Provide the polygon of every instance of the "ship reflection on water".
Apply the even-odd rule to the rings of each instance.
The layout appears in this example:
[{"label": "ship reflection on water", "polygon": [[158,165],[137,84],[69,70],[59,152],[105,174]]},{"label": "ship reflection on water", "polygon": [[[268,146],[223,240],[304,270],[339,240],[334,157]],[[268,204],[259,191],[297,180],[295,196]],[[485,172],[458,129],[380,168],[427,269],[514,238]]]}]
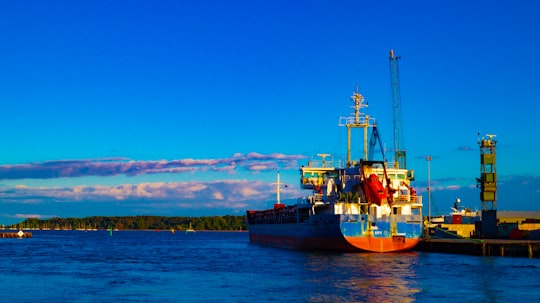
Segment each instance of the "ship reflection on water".
[{"label": "ship reflection on water", "polygon": [[416,296],[421,290],[417,285],[417,278],[415,270],[418,265],[418,256],[415,252],[404,253],[374,254],[370,253],[350,254],[313,254],[307,260],[305,266],[306,272],[309,276],[304,278],[314,286],[309,302],[399,302],[403,303],[414,302]]}]

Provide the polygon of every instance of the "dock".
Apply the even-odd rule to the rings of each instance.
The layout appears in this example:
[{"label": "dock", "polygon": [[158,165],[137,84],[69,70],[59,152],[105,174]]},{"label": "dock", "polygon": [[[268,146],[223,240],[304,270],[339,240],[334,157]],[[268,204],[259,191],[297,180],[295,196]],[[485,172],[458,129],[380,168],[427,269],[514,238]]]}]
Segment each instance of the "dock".
[{"label": "dock", "polygon": [[540,258],[540,240],[518,240],[496,239],[429,239],[422,239],[414,249],[417,251],[459,254],[482,256],[506,256],[517,257]]},{"label": "dock", "polygon": [[20,231],[18,232],[1,232],[0,234],[0,238],[30,238],[32,237],[32,233],[30,232],[26,232]]}]

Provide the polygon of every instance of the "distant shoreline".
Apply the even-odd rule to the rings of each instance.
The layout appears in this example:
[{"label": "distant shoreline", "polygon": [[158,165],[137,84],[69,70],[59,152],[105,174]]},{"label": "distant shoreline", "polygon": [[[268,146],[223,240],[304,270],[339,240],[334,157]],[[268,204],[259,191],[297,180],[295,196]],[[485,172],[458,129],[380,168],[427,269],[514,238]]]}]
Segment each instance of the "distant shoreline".
[{"label": "distant shoreline", "polygon": [[81,218],[66,218],[54,217],[49,219],[27,218],[22,222],[3,227],[7,229],[46,230],[77,230],[84,231],[107,230],[133,230],[164,231],[168,230],[183,231],[191,229],[198,231],[228,231],[247,230],[248,228],[245,216],[238,216],[226,215],[224,216],[198,217],[142,216],[96,216]]},{"label": "distant shoreline", "polygon": [[[20,230],[27,231],[42,231],[46,232],[53,231],[69,231],[90,232],[97,232],[104,231],[109,232],[109,229],[86,230],[72,229],[43,229],[21,228],[22,229],[16,228],[3,228],[5,229],[0,229],[0,231],[16,231]],[[113,228],[113,232],[127,232],[139,231],[148,232],[171,232],[171,229],[161,229],[157,230],[149,229],[120,229],[114,230]],[[192,233],[205,232],[248,232],[248,230],[196,230]],[[176,230],[175,228],[174,232],[186,233],[186,229]]]}]

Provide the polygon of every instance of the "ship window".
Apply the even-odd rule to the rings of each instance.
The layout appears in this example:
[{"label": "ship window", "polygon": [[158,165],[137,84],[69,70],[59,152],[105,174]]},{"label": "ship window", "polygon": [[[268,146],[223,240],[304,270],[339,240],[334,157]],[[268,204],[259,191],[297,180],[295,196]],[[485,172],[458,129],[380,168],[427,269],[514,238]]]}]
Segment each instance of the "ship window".
[{"label": "ship window", "polygon": [[398,179],[405,179],[405,174],[398,174]]}]

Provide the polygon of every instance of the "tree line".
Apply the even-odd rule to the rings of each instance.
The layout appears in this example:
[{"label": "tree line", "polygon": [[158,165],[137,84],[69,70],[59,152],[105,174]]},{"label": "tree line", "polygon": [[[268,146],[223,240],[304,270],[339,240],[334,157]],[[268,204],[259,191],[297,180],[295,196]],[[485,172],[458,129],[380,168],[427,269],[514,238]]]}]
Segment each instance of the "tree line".
[{"label": "tree line", "polygon": [[225,216],[195,217],[178,217],[156,216],[95,216],[83,218],[65,218],[55,217],[48,219],[27,218],[20,223],[15,224],[9,227],[44,229],[106,229],[153,230],[164,230],[168,229],[185,230],[191,227],[196,230],[220,231],[235,230],[247,230],[247,224],[245,216],[237,216],[227,215]]}]

